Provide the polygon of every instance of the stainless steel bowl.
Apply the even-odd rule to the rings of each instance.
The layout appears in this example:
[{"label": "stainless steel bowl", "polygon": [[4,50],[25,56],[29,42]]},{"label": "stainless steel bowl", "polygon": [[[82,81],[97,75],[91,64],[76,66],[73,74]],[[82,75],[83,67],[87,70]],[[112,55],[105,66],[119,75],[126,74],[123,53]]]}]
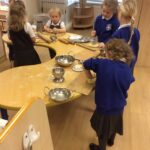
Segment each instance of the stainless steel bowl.
[{"label": "stainless steel bowl", "polygon": [[57,63],[61,66],[66,67],[72,65],[72,64],[75,60],[75,58],[71,55],[59,55],[61,56],[56,56],[55,59]]},{"label": "stainless steel bowl", "polygon": [[56,89],[51,89],[49,92],[49,97],[53,100],[60,102],[67,100],[70,98],[71,94],[70,90],[65,88],[54,88]]}]

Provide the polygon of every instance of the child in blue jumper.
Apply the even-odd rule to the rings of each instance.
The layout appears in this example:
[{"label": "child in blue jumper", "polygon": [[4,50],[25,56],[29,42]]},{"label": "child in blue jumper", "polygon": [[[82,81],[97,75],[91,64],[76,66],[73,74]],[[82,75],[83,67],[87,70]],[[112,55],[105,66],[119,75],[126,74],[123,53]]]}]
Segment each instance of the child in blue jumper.
[{"label": "child in blue jumper", "polygon": [[97,17],[94,24],[94,29],[91,33],[91,34],[94,38],[96,36],[98,37],[98,41],[100,42],[104,42],[104,43],[108,41],[108,40],[114,32],[118,29],[119,25],[119,22],[117,18],[117,10],[118,4],[117,0],[104,0],[102,8],[102,14],[98,16]]},{"label": "child in blue jumper", "polygon": [[[97,58],[92,58],[85,61],[84,60],[83,66],[84,64],[85,69],[94,71],[96,74],[96,80],[95,97],[96,109],[91,119],[91,125],[97,134],[99,142],[99,145],[92,143],[88,146],[90,146],[90,150],[106,150],[106,145],[112,146],[114,144],[114,140],[116,133],[123,135],[123,114],[124,108],[127,103],[126,100],[127,96],[127,92],[129,88],[131,83],[135,80],[133,76],[130,68],[129,65],[133,57],[133,55],[132,51],[130,47],[127,43],[122,40],[118,39],[112,39],[107,42],[105,48],[107,58],[103,59]],[[86,73],[90,73],[89,71]]]},{"label": "child in blue jumper", "polygon": [[[134,56],[134,57],[130,65],[132,72],[133,72],[135,64],[137,60],[139,49],[140,34],[137,28],[134,27],[134,22],[135,22],[134,18],[136,14],[137,4],[135,0],[125,0],[127,1],[122,1],[124,2],[120,5],[119,10],[118,17],[121,25],[120,26],[117,31],[113,34],[111,38],[116,38],[123,39],[131,46]],[[100,47],[103,48],[104,46],[104,44],[102,43],[100,43]]]}]

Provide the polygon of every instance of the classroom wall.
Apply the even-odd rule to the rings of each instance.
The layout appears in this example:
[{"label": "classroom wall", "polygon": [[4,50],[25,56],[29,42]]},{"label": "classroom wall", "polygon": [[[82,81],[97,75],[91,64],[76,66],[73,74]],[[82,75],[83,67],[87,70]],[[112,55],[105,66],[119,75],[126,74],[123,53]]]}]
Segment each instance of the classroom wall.
[{"label": "classroom wall", "polygon": [[27,10],[27,14],[30,22],[31,21],[33,20],[33,15],[38,14],[40,11],[40,0],[22,0],[25,2]]},{"label": "classroom wall", "polygon": [[140,31],[141,37],[140,44],[140,48],[138,60],[137,65],[139,66],[150,67],[150,60],[149,62],[150,58],[150,29],[149,27],[150,21],[149,17],[150,19],[150,0],[138,0],[141,7],[139,19],[138,27]]}]

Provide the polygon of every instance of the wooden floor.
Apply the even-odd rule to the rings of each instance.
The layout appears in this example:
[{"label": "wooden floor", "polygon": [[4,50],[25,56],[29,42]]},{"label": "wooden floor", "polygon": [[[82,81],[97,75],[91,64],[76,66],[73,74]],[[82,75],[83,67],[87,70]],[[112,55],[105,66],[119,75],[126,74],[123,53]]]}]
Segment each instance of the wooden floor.
[{"label": "wooden floor", "polygon": [[[89,143],[93,142],[97,143],[97,138],[95,133],[90,126],[90,118],[95,108],[94,99],[94,93],[90,94],[92,95],[87,96],[83,96],[75,101],[65,104],[51,108],[48,108],[48,113],[53,141],[55,150],[88,150]],[[116,136],[115,144],[112,148],[108,147],[108,150],[149,150],[150,148],[150,90],[150,81],[149,83],[150,75],[150,68],[136,67],[135,71],[135,75],[136,81],[130,89],[129,94],[128,103],[125,109],[124,116],[124,136]],[[6,61],[0,64],[0,71],[2,71],[9,68],[9,61]],[[16,112],[9,110],[10,120]],[[46,58],[47,54],[41,53],[42,57]],[[49,52],[45,50],[44,52]]]}]

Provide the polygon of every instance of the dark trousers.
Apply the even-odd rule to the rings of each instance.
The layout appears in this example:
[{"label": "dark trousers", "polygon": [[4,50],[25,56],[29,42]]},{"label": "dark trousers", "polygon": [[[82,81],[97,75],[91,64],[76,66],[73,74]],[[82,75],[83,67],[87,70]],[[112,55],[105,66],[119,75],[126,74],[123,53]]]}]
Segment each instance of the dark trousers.
[{"label": "dark trousers", "polygon": [[1,114],[2,119],[8,120],[8,116],[7,109],[0,108]]}]

